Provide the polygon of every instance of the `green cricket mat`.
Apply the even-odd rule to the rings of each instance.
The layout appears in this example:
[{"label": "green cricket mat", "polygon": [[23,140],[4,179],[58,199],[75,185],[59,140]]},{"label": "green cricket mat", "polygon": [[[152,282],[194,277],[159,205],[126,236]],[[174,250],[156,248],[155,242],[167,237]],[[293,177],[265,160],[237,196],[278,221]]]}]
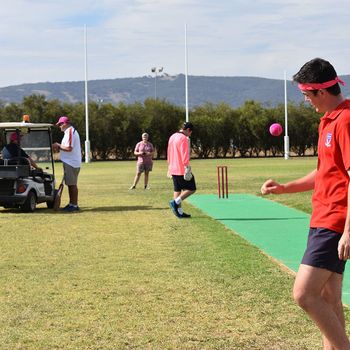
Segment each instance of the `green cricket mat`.
[{"label": "green cricket mat", "polygon": [[[289,207],[280,204],[267,199],[247,194],[241,194],[229,195],[228,199],[224,198],[219,199],[217,195],[209,194],[203,195],[194,195],[188,198],[189,202],[209,216],[217,220],[260,249],[268,255],[296,273],[306,247],[309,228],[310,215]],[[350,280],[345,273],[343,288],[343,300],[345,304],[350,305]]]}]

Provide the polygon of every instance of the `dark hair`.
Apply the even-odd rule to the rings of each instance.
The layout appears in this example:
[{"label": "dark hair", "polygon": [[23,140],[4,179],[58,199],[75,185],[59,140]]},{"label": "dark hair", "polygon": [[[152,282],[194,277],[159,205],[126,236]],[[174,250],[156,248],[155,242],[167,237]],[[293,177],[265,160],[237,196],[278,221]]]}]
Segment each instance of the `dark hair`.
[{"label": "dark hair", "polygon": [[[323,59],[319,58],[316,58],[309,61],[302,66],[298,73],[293,76],[293,80],[299,83],[321,83],[329,81],[334,79],[337,77],[337,73],[331,63]],[[331,94],[336,96],[340,94],[341,90],[339,84],[337,83],[332,86],[325,89]],[[312,93],[316,95],[318,90],[311,90]]]},{"label": "dark hair", "polygon": [[192,123],[190,122],[186,122],[183,124],[183,128],[182,128],[183,130],[190,129],[192,132],[194,128]]}]

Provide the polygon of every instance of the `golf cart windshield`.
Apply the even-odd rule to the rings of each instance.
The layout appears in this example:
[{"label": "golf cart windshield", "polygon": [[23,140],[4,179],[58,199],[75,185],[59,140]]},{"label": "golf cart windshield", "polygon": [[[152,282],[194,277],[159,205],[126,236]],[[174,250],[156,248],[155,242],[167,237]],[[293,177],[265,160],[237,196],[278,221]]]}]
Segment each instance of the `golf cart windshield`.
[{"label": "golf cart windshield", "polygon": [[52,152],[51,145],[52,144],[51,137],[51,133],[50,128],[46,127],[40,128],[34,127],[32,128],[8,128],[4,129],[5,139],[6,144],[10,143],[10,138],[12,133],[20,131],[21,138],[20,143],[21,148],[46,172],[53,174],[54,173]]}]

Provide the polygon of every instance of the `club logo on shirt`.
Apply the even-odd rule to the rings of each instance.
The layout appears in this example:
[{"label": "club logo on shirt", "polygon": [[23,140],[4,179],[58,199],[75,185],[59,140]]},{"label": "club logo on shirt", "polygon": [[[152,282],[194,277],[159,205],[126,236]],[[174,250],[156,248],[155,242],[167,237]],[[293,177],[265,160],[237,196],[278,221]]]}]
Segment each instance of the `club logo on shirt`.
[{"label": "club logo on shirt", "polygon": [[332,133],[328,132],[330,133],[327,133],[325,145],[327,147],[331,147],[331,145]]}]

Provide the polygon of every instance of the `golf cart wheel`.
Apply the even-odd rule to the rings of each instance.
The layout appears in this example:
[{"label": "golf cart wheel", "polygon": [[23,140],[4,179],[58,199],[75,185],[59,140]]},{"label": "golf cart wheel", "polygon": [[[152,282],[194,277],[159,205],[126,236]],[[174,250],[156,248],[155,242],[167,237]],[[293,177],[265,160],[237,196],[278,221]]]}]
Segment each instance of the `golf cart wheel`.
[{"label": "golf cart wheel", "polygon": [[22,211],[27,212],[34,212],[36,208],[36,197],[35,193],[31,191],[32,192],[29,192],[26,200],[22,206],[21,207]]}]

